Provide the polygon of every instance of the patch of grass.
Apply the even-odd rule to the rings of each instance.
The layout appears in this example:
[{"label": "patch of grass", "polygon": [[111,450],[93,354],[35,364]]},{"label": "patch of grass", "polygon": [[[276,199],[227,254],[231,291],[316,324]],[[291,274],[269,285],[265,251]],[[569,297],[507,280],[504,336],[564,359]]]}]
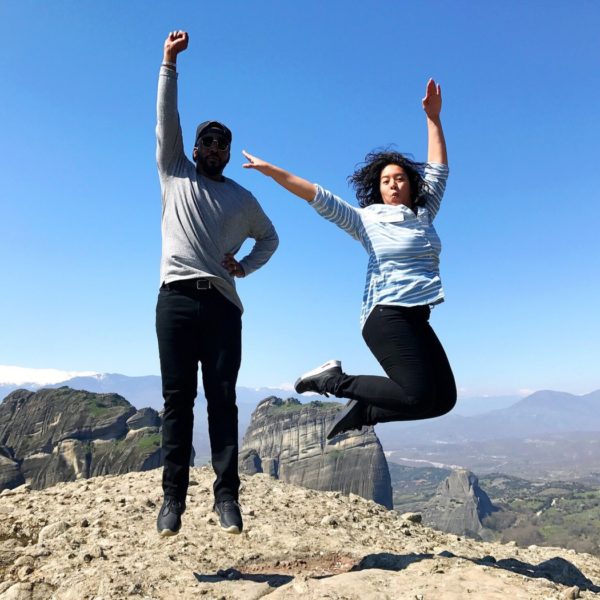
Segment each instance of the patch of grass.
[{"label": "patch of grass", "polygon": [[105,414],[111,409],[100,403],[93,400],[91,400],[86,403],[86,411],[94,416],[100,416]]},{"label": "patch of grass", "polygon": [[519,512],[531,512],[535,513],[545,507],[546,501],[535,498],[517,498],[510,503],[511,508]]},{"label": "patch of grass", "polygon": [[121,399],[115,396],[97,396],[95,397],[90,397],[86,398],[87,409],[95,416],[107,414],[115,409],[120,409],[126,406]]},{"label": "patch of grass", "polygon": [[299,411],[302,407],[302,405],[286,404],[281,405],[269,407],[269,414],[290,413]]},{"label": "patch of grass", "polygon": [[544,485],[530,488],[530,496],[526,498],[523,489],[519,490],[519,497],[511,498],[506,505],[508,509],[518,516],[518,522],[508,529],[498,527],[495,531],[502,531],[503,541],[514,540],[521,545],[532,543],[569,548],[582,552],[600,553],[598,542],[600,538],[600,490],[592,490],[575,482],[567,482],[553,483],[549,482]]},{"label": "patch of grass", "polygon": [[123,398],[115,394],[97,394],[81,390],[74,390],[66,386],[56,390],[55,395],[56,399],[60,402],[66,402],[69,406],[78,407],[82,407],[88,413],[94,416],[102,416],[112,411],[118,411],[125,408],[129,408],[129,403]]},{"label": "patch of grass", "polygon": [[269,414],[291,413],[300,411],[308,406],[311,406],[326,409],[333,406],[343,406],[339,403],[335,402],[328,402],[314,401],[308,404],[292,402],[284,402],[279,405],[271,405],[269,408]]},{"label": "patch of grass", "polygon": [[157,433],[158,434],[154,434],[147,436],[142,437],[139,441],[137,445],[140,450],[144,450],[155,449],[161,446],[161,435]]}]

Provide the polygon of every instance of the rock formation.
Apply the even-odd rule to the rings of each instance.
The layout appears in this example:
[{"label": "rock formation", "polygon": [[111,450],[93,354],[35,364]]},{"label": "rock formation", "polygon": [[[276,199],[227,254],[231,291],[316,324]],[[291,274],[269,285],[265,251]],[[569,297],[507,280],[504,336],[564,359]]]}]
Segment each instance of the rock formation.
[{"label": "rock formation", "polygon": [[0,489],[12,488],[27,482],[33,488],[42,488],[59,482],[112,473],[116,474],[156,467],[160,464],[160,420],[153,408],[138,411],[122,397],[115,394],[97,394],[63,387],[56,389],[44,389],[37,392],[17,390],[8,395],[0,405]]},{"label": "rock formation", "polygon": [[457,469],[452,472],[438,487],[435,495],[429,500],[423,513],[423,519],[425,524],[445,532],[485,539],[489,538],[488,532],[481,523],[484,518],[497,510],[487,495],[479,486],[477,476],[465,469]]},{"label": "rock formation", "polygon": [[298,400],[269,397],[258,404],[244,437],[240,457],[240,464],[245,474],[266,473],[283,481],[317,490],[337,490],[346,494],[353,493],[392,509],[392,487],[386,459],[373,427],[365,427],[360,431],[353,431],[339,436],[330,442],[326,441],[326,433],[337,413],[342,407],[340,403],[315,401],[302,405]]},{"label": "rock formation", "polygon": [[153,600],[223,599],[232,600],[322,600],[326,598],[352,600],[463,600],[469,598],[484,600],[565,600],[569,598],[593,599],[600,591],[600,558],[557,548],[520,548],[512,544],[487,543],[438,532],[361,497],[333,492],[320,492],[283,483],[265,475],[242,476],[241,501],[245,527],[240,537],[222,533],[212,509],[212,468],[192,468],[189,495],[181,533],[171,538],[160,538],[154,526],[162,497],[160,469],[117,476],[103,476],[61,484],[37,491],[25,486],[0,493],[0,600],[119,600],[127,598]]}]

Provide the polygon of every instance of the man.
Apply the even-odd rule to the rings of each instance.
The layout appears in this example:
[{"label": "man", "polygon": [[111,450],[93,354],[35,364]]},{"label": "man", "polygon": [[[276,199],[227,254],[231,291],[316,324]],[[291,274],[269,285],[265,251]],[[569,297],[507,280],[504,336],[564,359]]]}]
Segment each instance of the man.
[{"label": "man", "polygon": [[[159,347],[163,394],[165,404],[162,436],[164,501],[157,518],[157,529],[162,536],[175,535],[180,530],[189,480],[189,468],[192,446],[193,408],[197,387],[198,363],[202,365],[202,378],[207,404],[212,463],[216,476],[214,485],[215,509],[225,532],[241,533],[243,527],[238,498],[240,481],[238,474],[238,427],[235,388],[241,357],[241,322],[242,304],[236,291],[234,278],[247,276],[267,262],[278,245],[278,238],[273,226],[252,194],[222,173],[230,158],[231,131],[218,121],[205,121],[197,127],[192,163],[185,157],[177,104],[177,56],[188,46],[188,34],[178,30],[169,34],[164,44],[164,59],[160,69],[157,104],[157,159],[162,195],[162,236],[161,283],[156,311],[156,327]],[[248,237],[256,240],[251,252],[239,262],[234,256]]]}]

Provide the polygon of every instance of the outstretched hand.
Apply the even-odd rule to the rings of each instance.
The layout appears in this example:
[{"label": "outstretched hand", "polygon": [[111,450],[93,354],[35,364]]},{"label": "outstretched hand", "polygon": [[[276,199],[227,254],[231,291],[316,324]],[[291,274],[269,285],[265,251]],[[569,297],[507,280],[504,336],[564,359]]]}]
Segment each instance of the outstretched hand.
[{"label": "outstretched hand", "polygon": [[441,86],[435,83],[434,79],[429,79],[426,89],[426,94],[422,101],[422,106],[428,118],[434,119],[439,117],[441,112],[442,104]]},{"label": "outstretched hand", "polygon": [[165,60],[172,61],[174,62],[178,54],[188,48],[189,37],[187,32],[179,30],[169,33],[164,43],[164,56]]},{"label": "outstretched hand", "polygon": [[317,190],[315,185],[304,179],[248,153],[243,149],[242,153],[246,158],[249,161],[241,166],[247,169],[253,169],[258,171],[264,175],[273,178],[278,184],[299,197],[310,202],[314,199]]},{"label": "outstretched hand", "polygon": [[250,169],[254,169],[258,171],[267,176],[271,175],[274,166],[244,150],[243,149],[242,153],[248,162],[243,164],[243,168]]}]

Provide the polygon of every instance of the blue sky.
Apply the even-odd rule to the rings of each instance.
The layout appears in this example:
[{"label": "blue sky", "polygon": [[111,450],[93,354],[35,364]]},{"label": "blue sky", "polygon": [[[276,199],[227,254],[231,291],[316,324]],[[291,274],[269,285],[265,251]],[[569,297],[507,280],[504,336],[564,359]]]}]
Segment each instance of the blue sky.
[{"label": "blue sky", "polygon": [[373,1],[353,5],[342,1],[172,2],[17,1],[0,2],[0,67],[4,75],[0,105],[0,176],[2,280],[0,299],[0,365],[131,374],[159,374],[154,322],[160,252],[160,195],[154,157],[155,92],[163,41],[169,30],[184,29],[190,33],[190,47],[179,59],[180,113],[189,155],[196,123],[211,117],[225,121],[235,133],[227,174],[254,192],[280,232],[281,246],[268,265],[237,285],[245,305],[243,363],[238,383],[248,386],[273,386],[292,382],[302,372],[330,358],[341,358],[347,373],[382,372],[361,339],[358,321],[367,258],[360,245],[260,174],[241,170],[243,148],[354,200],[345,178],[372,148],[390,144],[423,160],[426,154],[426,133],[421,101],[428,76],[441,81],[451,174],[436,226],[443,242],[442,273],[447,301],[433,311],[432,322],[449,355],[462,396],[500,394],[547,388],[582,394],[600,388],[600,244],[596,228],[600,216],[598,159],[600,75],[600,4],[592,1],[425,2]]}]

